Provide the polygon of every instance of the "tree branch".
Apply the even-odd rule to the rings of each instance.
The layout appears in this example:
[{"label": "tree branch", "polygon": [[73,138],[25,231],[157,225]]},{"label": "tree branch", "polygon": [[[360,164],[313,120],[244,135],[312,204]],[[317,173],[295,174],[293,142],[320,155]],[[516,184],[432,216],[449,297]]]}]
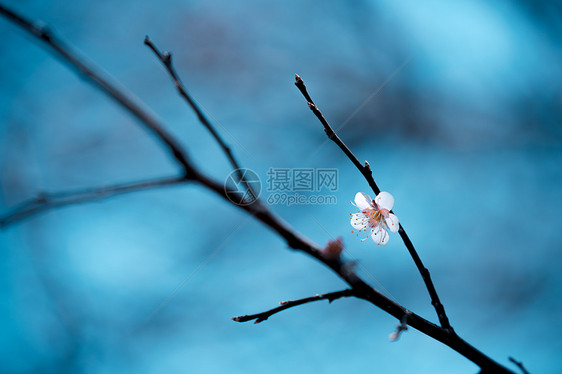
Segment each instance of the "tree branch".
[{"label": "tree branch", "polygon": [[313,296],[296,300],[286,301],[281,302],[279,307],[274,308],[264,312],[250,315],[232,317],[232,320],[239,322],[245,322],[255,320],[254,324],[260,323],[266,320],[271,316],[284,310],[297,306],[312,302],[323,300],[328,300],[330,304],[334,300],[344,297],[356,296],[352,288],[340,291],[323,294],[320,294]]},{"label": "tree branch", "polygon": [[[295,84],[307,101],[310,109],[321,122],[328,137],[331,140],[341,149],[365,178],[371,188],[376,195],[380,194],[380,190],[373,178],[370,166],[366,160],[363,166],[357,158],[339,137],[327,121],[310,96],[302,79],[299,75],[295,74],[296,81]],[[441,325],[446,330],[453,330],[449,322],[448,318],[442,305],[430,276],[428,269],[424,266],[419,256],[412,243],[401,224],[400,223],[399,233],[415,264],[422,277],[431,299],[431,303],[434,307]]]},{"label": "tree branch", "polygon": [[124,88],[118,88],[115,84],[111,83],[110,78],[104,76],[101,70],[81,57],[72,47],[57,37],[50,29],[38,22],[33,23],[20,15],[0,4],[0,14],[47,45],[55,54],[61,60],[81,77],[102,91],[113,99],[128,111],[141,122],[148,132],[156,136],[166,147],[181,166],[186,176],[193,177],[193,171],[187,155],[179,144],[149,112],[142,108],[147,105],[138,102],[140,101],[129,92],[125,92]]},{"label": "tree branch", "polygon": [[161,179],[141,181],[122,184],[71,191],[52,193],[41,193],[36,197],[23,202],[12,209],[12,211],[5,215],[0,217],[0,229],[29,217],[55,208],[83,203],[121,194],[182,183],[189,181],[186,177],[170,177]]},{"label": "tree branch", "polygon": [[164,51],[163,54],[147,35],[143,43],[148,46],[154,53],[163,65],[173,81],[177,90],[180,95],[188,104],[196,114],[200,122],[210,133],[222,149],[232,166],[236,172],[239,179],[245,185],[247,190],[251,195],[253,200],[257,199],[257,195],[244,176],[244,174],[234,156],[229,146],[224,141],[220,135],[216,130],[210,121],[195,101],[188,92],[176,71],[172,62],[172,53]]},{"label": "tree branch", "polygon": [[399,304],[389,299],[373,288],[357,275],[352,266],[345,262],[339,257],[329,256],[316,244],[296,231],[257,200],[248,204],[234,204],[229,198],[229,194],[233,192],[220,183],[199,172],[189,161],[185,153],[174,138],[167,134],[160,125],[141,109],[127,94],[108,83],[99,74],[98,70],[83,63],[69,47],[56,38],[44,28],[38,26],[0,5],[0,14],[26,30],[43,42],[48,44],[58,57],[62,57],[73,70],[88,77],[88,81],[94,84],[136,116],[148,131],[155,135],[171,152],[184,171],[184,176],[180,180],[193,181],[203,186],[238,208],[244,210],[269,227],[285,240],[289,247],[306,253],[319,261],[331,269],[350,286],[356,297],[366,300],[401,321],[406,313],[408,325],[436,340],[448,346],[479,366],[483,370],[488,370],[497,373],[513,373],[463,340],[451,330],[440,327],[411,312]]},{"label": "tree branch", "polygon": [[[465,341],[454,332],[443,328],[410,311],[401,305],[388,298],[373,288],[357,275],[351,266],[340,258],[325,255],[318,245],[299,234],[282,220],[267,209],[255,210],[255,204],[235,205],[239,208],[245,210],[251,214],[258,220],[268,226],[284,239],[291,248],[302,251],[313,257],[331,269],[353,289],[357,298],[364,299],[401,321],[404,315],[408,315],[407,324],[417,330],[448,346],[477,365],[483,370],[489,370],[495,373],[514,373],[489,357]],[[228,194],[224,189],[222,185],[200,176],[199,182],[227,201],[229,201]]]}]

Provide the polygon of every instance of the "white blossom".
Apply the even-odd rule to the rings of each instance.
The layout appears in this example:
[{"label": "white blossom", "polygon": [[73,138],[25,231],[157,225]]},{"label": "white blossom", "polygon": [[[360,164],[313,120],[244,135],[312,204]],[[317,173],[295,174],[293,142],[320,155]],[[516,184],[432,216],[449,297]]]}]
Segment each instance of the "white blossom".
[{"label": "white blossom", "polygon": [[[355,205],[359,210],[359,212],[351,215],[351,224],[358,234],[366,231],[377,245],[386,245],[390,237],[388,231],[397,232],[399,228],[399,221],[397,216],[390,212],[394,204],[394,198],[389,192],[380,192],[373,201],[369,196],[363,193],[358,192],[355,197]],[[368,238],[363,238],[362,241],[366,240]]]}]

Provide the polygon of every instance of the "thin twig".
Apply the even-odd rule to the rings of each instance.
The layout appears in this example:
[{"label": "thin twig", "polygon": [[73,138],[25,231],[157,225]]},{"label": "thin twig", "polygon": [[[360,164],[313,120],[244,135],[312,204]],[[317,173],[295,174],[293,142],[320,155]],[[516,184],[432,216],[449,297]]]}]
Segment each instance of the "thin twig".
[{"label": "thin twig", "polygon": [[[380,190],[373,178],[372,171],[368,162],[363,165],[339,137],[334,131],[314,102],[310,96],[302,79],[299,75],[295,74],[296,81],[295,84],[307,101],[310,108],[322,124],[327,135],[346,155],[365,178],[371,188],[376,195],[380,194]],[[442,305],[430,276],[428,269],[424,266],[419,256],[412,243],[401,224],[400,223],[399,233],[413,260],[421,275],[431,298],[431,302],[435,309],[441,325],[446,330],[453,330],[449,322],[448,318]]]},{"label": "thin twig", "polygon": [[512,357],[507,358],[513,363],[521,370],[523,374],[530,374],[530,372],[525,368],[524,364],[520,361],[518,361]]},{"label": "thin twig", "polygon": [[348,297],[355,296],[354,290],[350,289],[323,294],[321,294],[296,300],[287,301],[281,302],[279,307],[274,308],[267,311],[256,314],[232,317],[232,320],[239,322],[245,322],[255,320],[254,324],[260,323],[266,320],[271,316],[284,310],[297,306],[312,302],[323,300],[328,300],[330,304],[334,300],[344,297]]},{"label": "thin twig", "polygon": [[136,115],[150,132],[156,135],[160,140],[174,155],[177,161],[183,168],[185,172],[184,180],[191,180],[198,183],[216,194],[227,202],[249,213],[284,239],[289,247],[305,252],[331,269],[351,287],[356,297],[368,301],[382,310],[400,320],[408,312],[408,325],[436,340],[448,346],[483,369],[499,373],[514,373],[466,342],[451,330],[436,325],[414,313],[410,313],[407,309],[375,290],[356,274],[351,266],[338,257],[326,256],[319,246],[297,232],[284,221],[262,204],[257,203],[245,204],[234,204],[229,198],[232,191],[225,189],[224,184],[216,181],[199,172],[189,161],[187,157],[174,138],[163,131],[159,124],[151,121],[143,116],[143,111],[130,105],[131,101],[127,94],[108,84],[97,74],[97,69],[90,69],[77,58],[70,48],[39,27],[20,16],[0,5],[0,14],[46,43],[76,71],[80,74],[87,74],[90,82],[94,82],[104,92]]},{"label": "thin twig", "polygon": [[240,181],[245,185],[247,190],[251,195],[252,200],[257,199],[257,195],[245,177],[242,169],[236,160],[230,147],[225,142],[194,99],[190,95],[176,71],[172,62],[172,54],[166,51],[162,52],[156,46],[147,35],[143,43],[148,46],[154,53],[163,65],[172,79],[179,94],[188,104],[196,114],[200,122],[210,133],[222,149],[237,174]]},{"label": "thin twig", "polygon": [[0,218],[0,228],[17,222],[29,217],[55,208],[83,203],[122,194],[182,183],[189,181],[186,177],[171,177],[161,179],[141,181],[79,190],[53,193],[42,193],[32,199],[22,202],[12,209],[13,210]]}]

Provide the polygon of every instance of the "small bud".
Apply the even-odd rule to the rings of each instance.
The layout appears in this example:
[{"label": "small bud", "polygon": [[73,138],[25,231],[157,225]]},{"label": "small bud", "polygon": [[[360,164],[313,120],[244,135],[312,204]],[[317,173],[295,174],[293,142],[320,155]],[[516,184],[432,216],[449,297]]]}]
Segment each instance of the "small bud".
[{"label": "small bud", "polygon": [[170,52],[166,51],[164,51],[162,56],[163,60],[164,63],[169,65],[170,63],[171,65],[172,54]]},{"label": "small bud", "polygon": [[401,322],[401,324],[396,327],[396,331],[392,332],[389,336],[389,341],[393,342],[398,340],[402,332],[406,331],[408,330],[407,323],[407,315],[406,313]]},{"label": "small bud", "polygon": [[340,257],[342,252],[344,248],[343,243],[343,241],[341,237],[336,238],[338,239],[328,241],[327,245],[326,246],[322,251],[325,257],[331,259],[337,259]]},{"label": "small bud", "polygon": [[364,167],[367,172],[372,173],[372,172],[369,162],[366,160],[365,159]]}]

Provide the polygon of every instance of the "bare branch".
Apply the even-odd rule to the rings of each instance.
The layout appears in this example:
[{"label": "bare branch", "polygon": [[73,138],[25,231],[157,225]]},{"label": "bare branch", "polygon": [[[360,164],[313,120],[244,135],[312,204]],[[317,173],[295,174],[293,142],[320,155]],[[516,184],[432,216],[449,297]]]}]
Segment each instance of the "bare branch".
[{"label": "bare branch", "polygon": [[254,324],[260,323],[266,320],[271,316],[284,310],[297,306],[312,302],[323,300],[328,300],[330,304],[334,300],[344,297],[348,297],[355,296],[354,290],[350,289],[323,294],[320,294],[313,296],[296,300],[281,302],[279,307],[274,308],[264,312],[250,315],[232,317],[232,320],[239,322],[245,322],[255,320]]},{"label": "bare branch", "polygon": [[[180,177],[176,183],[183,181],[194,181],[215,193],[229,203],[244,210],[269,227],[285,240],[289,247],[306,253],[330,268],[352,288],[354,296],[366,300],[399,320],[408,313],[407,323],[411,327],[448,346],[479,366],[483,370],[492,371],[496,373],[513,373],[460,338],[453,330],[438,326],[408,310],[399,304],[386,297],[369,285],[355,273],[354,268],[337,256],[328,255],[316,244],[296,231],[257,200],[246,204],[234,204],[229,198],[231,192],[225,186],[201,173],[191,164],[176,140],[165,132],[160,124],[141,109],[129,95],[122,92],[106,81],[97,70],[83,62],[72,50],[44,28],[30,22],[20,16],[0,5],[0,14],[26,30],[45,43],[75,71],[86,76],[88,81],[94,84],[140,119],[147,130],[156,136],[171,152],[184,171],[184,177]],[[311,108],[316,108],[312,101]],[[300,90],[305,94],[307,90]]]},{"label": "bare branch", "polygon": [[237,173],[239,180],[244,183],[253,200],[257,199],[257,195],[244,176],[243,172],[240,167],[233,154],[230,147],[226,144],[220,135],[216,130],[210,121],[195,101],[188,92],[176,71],[172,62],[172,54],[166,51],[162,53],[147,35],[143,43],[148,46],[154,53],[166,69],[173,81],[180,96],[185,99],[185,100],[196,114],[200,122],[211,134],[222,149],[234,169]]},{"label": "bare branch", "polygon": [[82,58],[70,45],[66,43],[45,26],[38,22],[33,23],[22,16],[14,12],[0,4],[0,14],[9,20],[46,44],[55,54],[59,58],[73,70],[77,72],[83,79],[100,89],[127,110],[142,123],[147,130],[158,138],[168,149],[176,160],[181,166],[186,176],[192,177],[195,172],[190,164],[188,156],[179,144],[149,112],[142,108],[147,106],[141,102],[129,92],[126,92],[124,88],[118,88],[116,84],[112,83],[110,77],[105,77],[101,70],[91,63]]},{"label": "bare branch", "polygon": [[[380,190],[373,178],[372,171],[368,162],[363,165],[339,137],[327,121],[310,96],[302,79],[299,75],[295,74],[296,81],[295,84],[307,101],[310,108],[322,124],[327,135],[346,155],[365,178],[371,188],[376,195],[380,194]],[[400,223],[399,233],[413,260],[417,268],[420,273],[431,298],[431,302],[435,309],[441,325],[446,330],[453,330],[431,279],[429,271],[423,264],[419,256],[412,243],[401,224]]]},{"label": "bare branch", "polygon": [[116,195],[183,183],[188,182],[189,179],[182,177],[170,177],[167,178],[129,183],[71,191],[52,193],[41,193],[37,197],[23,202],[18,205],[9,213],[0,218],[0,229],[17,222],[34,215],[60,207],[88,202]]},{"label": "bare branch", "polygon": [[523,374],[530,374],[530,373],[525,367],[522,362],[518,361],[512,357],[507,358],[513,363],[520,369]]}]

